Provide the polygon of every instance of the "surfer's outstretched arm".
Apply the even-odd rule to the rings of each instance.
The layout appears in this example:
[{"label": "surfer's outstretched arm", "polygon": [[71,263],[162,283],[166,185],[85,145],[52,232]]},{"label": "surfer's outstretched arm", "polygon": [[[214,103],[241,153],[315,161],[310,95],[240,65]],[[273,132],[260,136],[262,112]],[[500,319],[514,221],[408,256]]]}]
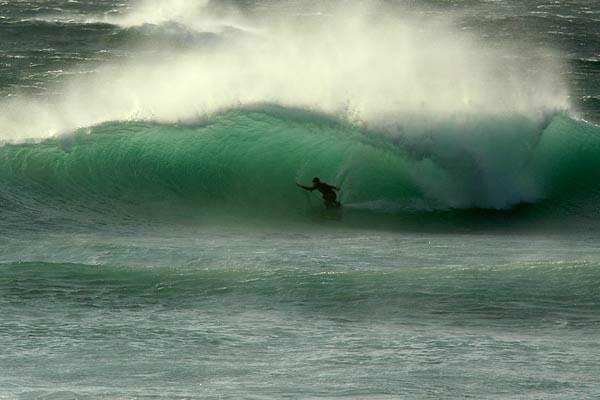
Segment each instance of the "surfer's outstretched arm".
[{"label": "surfer's outstretched arm", "polygon": [[296,183],[299,187],[308,191],[312,191],[316,189],[316,187],[312,186],[314,187],[309,187],[302,185],[298,183]]}]

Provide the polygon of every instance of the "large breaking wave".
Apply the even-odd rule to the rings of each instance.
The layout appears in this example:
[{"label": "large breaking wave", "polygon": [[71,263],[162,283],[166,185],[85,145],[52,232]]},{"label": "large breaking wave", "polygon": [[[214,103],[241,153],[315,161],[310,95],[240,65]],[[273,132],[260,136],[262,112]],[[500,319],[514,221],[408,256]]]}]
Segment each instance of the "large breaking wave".
[{"label": "large breaking wave", "polygon": [[141,2],[125,12],[97,18],[70,16],[59,23],[102,27],[102,39],[129,57],[107,57],[89,72],[60,82],[49,97],[14,96],[0,102],[0,137],[5,144],[0,150],[0,200],[5,218],[16,221],[61,218],[80,210],[84,215],[131,215],[143,209],[151,216],[185,208],[184,215],[213,213],[305,217],[307,210],[320,210],[320,199],[299,190],[293,183],[319,177],[343,188],[344,216],[406,216],[444,215],[485,210],[500,210],[503,218],[526,209],[538,217],[551,214],[592,215],[597,183],[598,127],[573,119],[568,90],[561,73],[565,68],[552,51],[523,44],[483,42],[478,36],[459,30],[451,18],[443,19],[396,7],[370,3],[359,6],[317,5],[300,9],[272,7],[267,14],[230,5],[176,0],[162,3]]},{"label": "large breaking wave", "polygon": [[507,216],[518,214],[525,204],[536,214],[543,210],[542,218],[552,214],[588,216],[592,214],[600,185],[600,128],[559,114],[542,121],[513,117],[455,118],[424,127],[405,123],[395,136],[373,131],[317,113],[268,105],[225,112],[193,124],[162,124],[146,122],[108,123],[38,143],[9,144],[0,149],[0,163],[3,211],[38,210],[45,215],[50,208],[61,214],[79,210],[112,215],[137,213],[150,208],[155,216],[183,206],[187,213],[206,215],[220,213],[242,216],[305,218],[307,212],[322,210],[321,199],[315,194],[307,194],[294,186],[297,181],[308,184],[314,175],[342,187],[341,199],[345,206],[344,215],[408,217],[434,215],[488,209]]}]

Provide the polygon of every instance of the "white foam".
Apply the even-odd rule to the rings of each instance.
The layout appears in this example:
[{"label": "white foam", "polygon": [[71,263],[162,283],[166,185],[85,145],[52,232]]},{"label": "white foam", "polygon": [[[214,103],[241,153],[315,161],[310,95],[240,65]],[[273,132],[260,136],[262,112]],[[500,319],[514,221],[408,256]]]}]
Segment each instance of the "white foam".
[{"label": "white foam", "polygon": [[173,21],[195,30],[221,32],[221,26],[244,26],[245,35],[224,35],[220,44],[179,50],[161,50],[148,57],[139,58],[123,64],[118,62],[99,66],[96,74],[74,77],[58,89],[63,94],[48,99],[13,97],[0,102],[0,138],[7,140],[44,137],[111,120],[152,119],[164,122],[187,121],[224,109],[246,104],[269,102],[338,114],[347,114],[366,123],[387,123],[400,115],[411,113],[430,115],[434,118],[466,113],[539,115],[551,110],[568,108],[568,89],[561,77],[562,65],[545,51],[536,56],[521,54],[510,46],[497,44],[493,47],[458,29],[451,20],[434,20],[396,13],[380,5],[334,8],[326,14],[284,15],[277,13],[242,17],[239,11],[216,14],[209,9],[205,1],[172,0],[161,4],[143,2],[126,14],[114,18],[114,22],[127,26]]}]

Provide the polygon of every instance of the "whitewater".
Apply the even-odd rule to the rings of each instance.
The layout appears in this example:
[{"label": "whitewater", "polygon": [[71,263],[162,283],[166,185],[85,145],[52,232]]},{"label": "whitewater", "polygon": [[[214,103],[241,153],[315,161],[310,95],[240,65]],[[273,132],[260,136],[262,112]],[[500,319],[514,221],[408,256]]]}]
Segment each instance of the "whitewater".
[{"label": "whitewater", "polygon": [[[293,398],[419,399],[460,398],[577,399],[599,397],[600,225],[600,7],[587,1],[365,1],[330,2],[292,1],[36,1],[0,2],[0,347],[0,399]],[[318,193],[298,189],[316,177],[340,187],[340,211],[326,210]]]}]

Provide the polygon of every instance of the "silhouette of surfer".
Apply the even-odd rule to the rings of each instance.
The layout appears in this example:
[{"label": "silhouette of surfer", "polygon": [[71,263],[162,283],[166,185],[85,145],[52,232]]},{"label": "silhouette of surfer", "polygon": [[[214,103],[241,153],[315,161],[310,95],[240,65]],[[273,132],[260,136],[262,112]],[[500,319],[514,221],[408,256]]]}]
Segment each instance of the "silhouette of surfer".
[{"label": "silhouette of surfer", "polygon": [[337,199],[336,191],[340,191],[340,187],[333,186],[321,181],[318,177],[312,179],[313,185],[312,187],[305,186],[297,183],[298,186],[308,191],[318,190],[322,195],[324,203],[327,208],[341,208],[341,203]]}]

